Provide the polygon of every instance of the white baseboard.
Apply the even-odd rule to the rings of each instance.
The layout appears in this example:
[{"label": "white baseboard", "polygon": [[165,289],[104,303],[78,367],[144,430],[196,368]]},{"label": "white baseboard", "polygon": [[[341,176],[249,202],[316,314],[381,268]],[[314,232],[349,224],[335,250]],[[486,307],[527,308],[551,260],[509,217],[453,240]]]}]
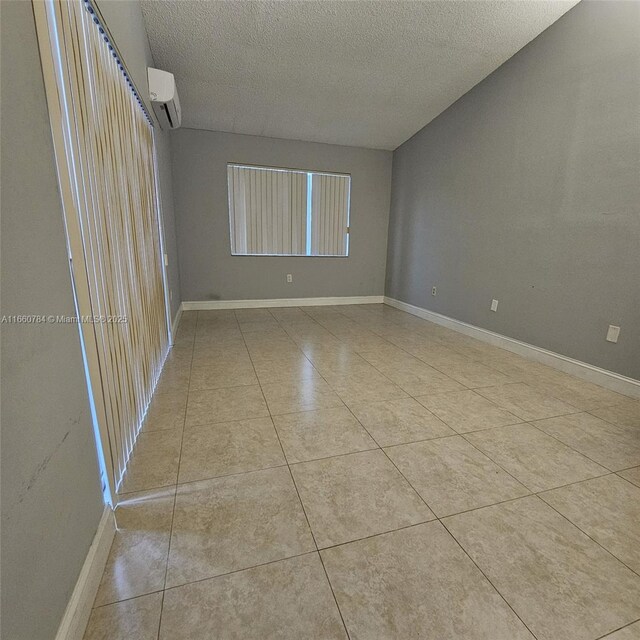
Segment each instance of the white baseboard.
[{"label": "white baseboard", "polygon": [[501,335],[423,308],[384,296],[384,303],[439,325],[453,330],[557,369],[585,380],[625,395],[640,398],[640,381],[615,373],[521,341]]},{"label": "white baseboard", "polygon": [[106,505],[95,535],[57,632],[55,640],[82,640],[85,632],[95,598],[104,570],[115,533],[115,521],[112,509]]},{"label": "white baseboard", "polygon": [[181,308],[186,311],[191,310],[211,310],[256,308],[279,307],[317,306],[336,305],[373,304],[380,304],[384,302],[384,296],[356,296],[354,297],[327,297],[305,298],[271,299],[243,300],[222,300],[200,301],[186,301],[182,303]]}]

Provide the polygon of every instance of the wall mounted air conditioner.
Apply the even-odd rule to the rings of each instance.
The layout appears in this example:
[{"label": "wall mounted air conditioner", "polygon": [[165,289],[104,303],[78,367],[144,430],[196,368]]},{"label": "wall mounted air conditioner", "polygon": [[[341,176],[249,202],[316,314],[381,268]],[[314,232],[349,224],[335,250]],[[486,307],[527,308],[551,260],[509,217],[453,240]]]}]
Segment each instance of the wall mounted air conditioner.
[{"label": "wall mounted air conditioner", "polygon": [[161,129],[166,130],[180,128],[181,120],[181,109],[173,74],[168,72],[153,68],[148,68],[148,79],[150,98],[155,115],[159,122]]}]

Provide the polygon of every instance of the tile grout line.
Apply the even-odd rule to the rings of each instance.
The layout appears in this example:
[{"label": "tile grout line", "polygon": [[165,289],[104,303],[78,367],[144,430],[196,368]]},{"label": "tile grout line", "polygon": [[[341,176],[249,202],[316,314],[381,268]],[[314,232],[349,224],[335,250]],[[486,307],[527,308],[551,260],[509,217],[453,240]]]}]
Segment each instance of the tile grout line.
[{"label": "tile grout line", "polygon": [[174,496],[169,535],[169,540],[166,557],[165,568],[158,627],[156,638],[160,640],[160,635],[164,608],[164,604],[170,557],[171,543],[173,536],[173,531],[178,490],[178,483],[184,438],[189,394],[190,390],[194,351],[199,317],[199,312],[196,316],[193,339],[191,346],[191,356],[189,364],[189,380],[186,392],[187,401],[185,405],[178,458],[178,467],[176,471],[176,482],[174,486]]},{"label": "tile grout line", "polygon": [[596,638],[595,640],[606,640],[606,638],[610,637],[615,633],[622,630],[627,628],[639,622],[640,622],[640,618],[637,619],[614,630]]}]

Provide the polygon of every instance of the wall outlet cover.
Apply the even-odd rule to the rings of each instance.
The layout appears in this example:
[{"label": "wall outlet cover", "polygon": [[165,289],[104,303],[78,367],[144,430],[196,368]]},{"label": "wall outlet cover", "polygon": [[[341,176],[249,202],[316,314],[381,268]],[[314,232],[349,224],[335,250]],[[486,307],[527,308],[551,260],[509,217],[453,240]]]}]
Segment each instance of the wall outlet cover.
[{"label": "wall outlet cover", "polygon": [[620,326],[609,325],[608,332],[607,330],[606,340],[613,343],[617,343],[619,337],[620,331]]},{"label": "wall outlet cover", "polygon": [[499,300],[493,299],[491,305],[491,311],[496,312],[498,307],[498,301]]},{"label": "wall outlet cover", "polygon": [[436,296],[437,292],[437,288],[438,287],[434,286],[432,288],[432,296]]},{"label": "wall outlet cover", "polygon": [[293,279],[292,274],[287,274],[286,279],[287,283],[292,283],[293,281]]}]

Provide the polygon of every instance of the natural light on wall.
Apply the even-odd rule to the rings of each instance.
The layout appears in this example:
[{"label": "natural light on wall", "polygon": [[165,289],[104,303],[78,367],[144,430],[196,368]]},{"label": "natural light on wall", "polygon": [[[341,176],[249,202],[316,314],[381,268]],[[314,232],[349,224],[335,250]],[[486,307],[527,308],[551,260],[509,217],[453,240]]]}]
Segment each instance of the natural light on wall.
[{"label": "natural light on wall", "polygon": [[351,176],[343,174],[232,164],[227,164],[231,251],[233,255],[346,257],[349,253],[349,225]]}]

